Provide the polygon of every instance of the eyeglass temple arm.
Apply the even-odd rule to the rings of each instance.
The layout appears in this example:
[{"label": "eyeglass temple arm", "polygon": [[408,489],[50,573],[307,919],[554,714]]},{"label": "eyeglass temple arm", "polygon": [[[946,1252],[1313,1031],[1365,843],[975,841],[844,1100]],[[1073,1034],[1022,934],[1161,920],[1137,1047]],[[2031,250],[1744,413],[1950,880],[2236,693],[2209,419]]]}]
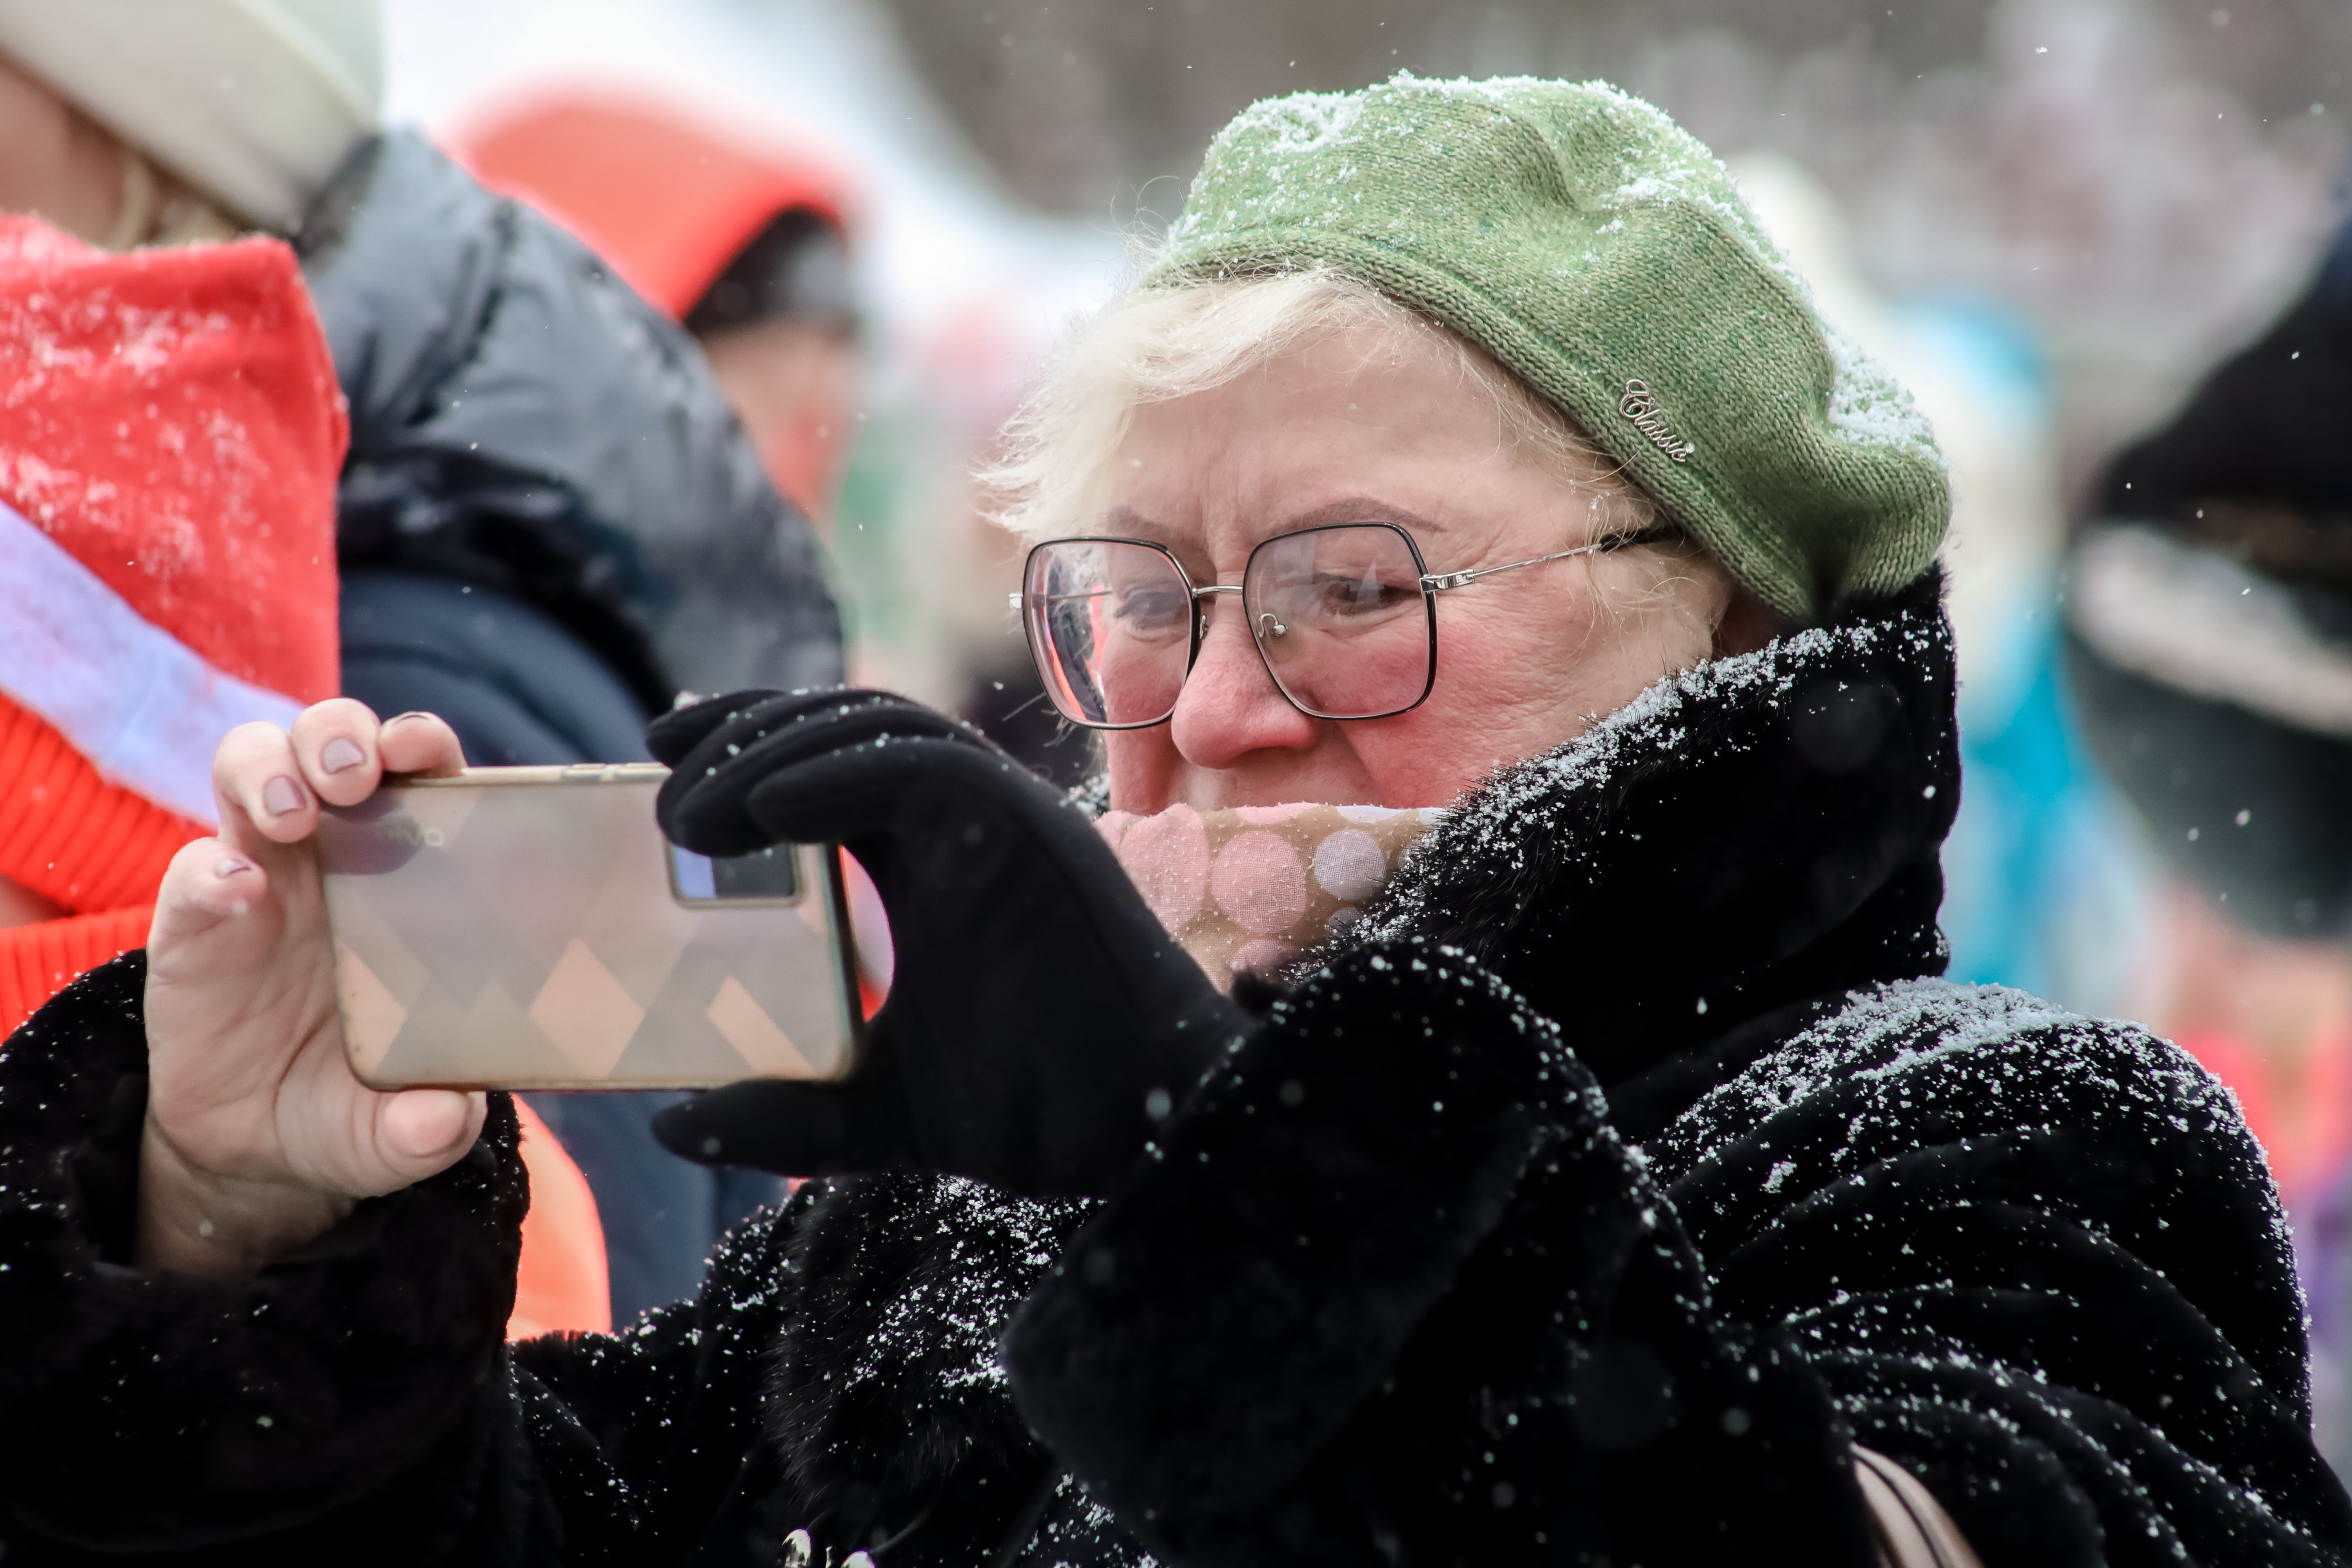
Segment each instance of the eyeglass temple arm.
[{"label": "eyeglass temple arm", "polygon": [[1426,591],[1438,592],[1459,587],[1483,577],[1545,563],[1655,542],[1675,536],[1675,530],[1657,528],[1629,534],[1613,535],[1586,545],[1547,555],[1486,568],[1423,575],[1419,584]]}]

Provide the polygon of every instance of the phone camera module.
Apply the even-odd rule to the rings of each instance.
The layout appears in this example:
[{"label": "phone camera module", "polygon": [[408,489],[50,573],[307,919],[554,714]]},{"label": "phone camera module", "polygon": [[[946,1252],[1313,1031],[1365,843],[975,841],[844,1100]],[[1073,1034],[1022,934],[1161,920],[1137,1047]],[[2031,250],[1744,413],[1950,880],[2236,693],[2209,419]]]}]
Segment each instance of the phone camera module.
[{"label": "phone camera module", "polygon": [[674,846],[670,849],[673,885],[677,897],[687,903],[771,902],[794,900],[800,892],[793,846],[780,845],[744,855],[715,858],[702,856]]}]

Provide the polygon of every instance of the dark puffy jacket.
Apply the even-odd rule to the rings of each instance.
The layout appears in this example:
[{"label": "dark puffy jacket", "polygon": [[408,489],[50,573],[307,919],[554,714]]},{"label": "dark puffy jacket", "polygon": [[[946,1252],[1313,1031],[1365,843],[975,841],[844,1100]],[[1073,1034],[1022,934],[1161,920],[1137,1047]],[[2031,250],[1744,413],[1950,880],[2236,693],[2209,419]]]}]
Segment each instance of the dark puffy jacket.
[{"label": "dark puffy jacket", "polygon": [[1990,1568],[2010,1564],[2343,1563],[2352,1533],[2346,1499],[2310,1446],[2300,1310],[2274,1194],[2232,1102],[2189,1058],[2131,1026],[2084,1020],[2020,994],[1942,982],[1937,851],[1957,796],[1949,634],[1930,581],[1896,601],[1668,681],[1554,753],[1506,768],[1470,794],[1400,873],[1382,907],[1213,1069],[1108,1201],[1024,1202],[968,1182],[898,1175],[816,1183],[732,1237],[697,1299],[617,1336],[499,1344],[524,1191],[503,1106],[472,1156],[237,1287],[204,1286],[125,1268],[143,1079],[136,955],[92,974],[23,1028],[0,1057],[0,1485],[24,1545],[484,1563],[770,1563],[788,1530],[900,1564],[1867,1564],[1874,1552],[1851,1445],[1890,1454],[1936,1492]]},{"label": "dark puffy jacket", "polygon": [[350,405],[352,444],[339,498],[339,559],[347,574],[393,567],[505,591],[541,610],[594,653],[650,713],[667,710],[677,691],[836,685],[843,675],[842,626],[812,529],[774,490],[690,337],[621,283],[584,246],[529,209],[488,192],[421,139],[395,132],[363,145],[316,202],[296,242]]},{"label": "dark puffy jacket", "polygon": [[439,714],[456,729],[470,764],[506,765],[644,760],[646,715],[634,694],[609,668],[551,616],[509,593],[445,576],[380,568],[346,573],[341,588],[341,647],[344,690],[384,714],[417,710]]},{"label": "dark puffy jacket", "polygon": [[[837,685],[843,675],[842,626],[810,524],[775,492],[691,338],[627,288],[584,246],[530,209],[490,193],[419,137],[395,132],[363,145],[315,203],[296,241],[350,406],[352,442],[338,499],[344,690],[384,714],[419,709],[446,717],[478,765],[642,759],[644,724],[683,689]],[[532,1103],[587,1177],[604,1221],[614,1310],[621,1318],[692,1292],[710,1246],[728,1225],[782,1190],[771,1177],[713,1173],[677,1161],[650,1138],[648,1116],[676,1095],[535,1096]]]}]

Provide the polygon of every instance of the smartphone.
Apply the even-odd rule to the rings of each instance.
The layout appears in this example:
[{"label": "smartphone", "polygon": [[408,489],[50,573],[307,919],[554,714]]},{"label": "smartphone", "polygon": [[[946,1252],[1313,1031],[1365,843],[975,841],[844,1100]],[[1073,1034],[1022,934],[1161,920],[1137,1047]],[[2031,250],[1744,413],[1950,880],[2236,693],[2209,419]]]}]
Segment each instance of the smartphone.
[{"label": "smartphone", "polygon": [[668,770],[658,763],[472,768],[454,776],[389,782],[361,806],[325,810],[317,834],[347,1049],[354,1073],[369,1086],[577,1089],[699,1089],[751,1078],[838,1079],[854,1066],[862,1024],[837,847],[789,844],[745,856],[711,859],[670,845],[655,821],[655,796]]}]

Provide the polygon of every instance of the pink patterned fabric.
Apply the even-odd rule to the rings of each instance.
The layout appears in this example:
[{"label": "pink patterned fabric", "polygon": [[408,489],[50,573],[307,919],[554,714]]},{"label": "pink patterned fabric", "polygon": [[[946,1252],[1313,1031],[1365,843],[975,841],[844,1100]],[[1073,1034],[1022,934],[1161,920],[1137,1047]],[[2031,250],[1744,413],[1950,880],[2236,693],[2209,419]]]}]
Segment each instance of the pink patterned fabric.
[{"label": "pink patterned fabric", "polygon": [[1391,876],[1404,852],[1444,816],[1443,809],[1301,804],[1202,812],[1181,804],[1148,817],[1115,811],[1103,815],[1097,826],[1163,924],[1222,989],[1229,989],[1236,973],[1277,971],[1354,921]]}]

